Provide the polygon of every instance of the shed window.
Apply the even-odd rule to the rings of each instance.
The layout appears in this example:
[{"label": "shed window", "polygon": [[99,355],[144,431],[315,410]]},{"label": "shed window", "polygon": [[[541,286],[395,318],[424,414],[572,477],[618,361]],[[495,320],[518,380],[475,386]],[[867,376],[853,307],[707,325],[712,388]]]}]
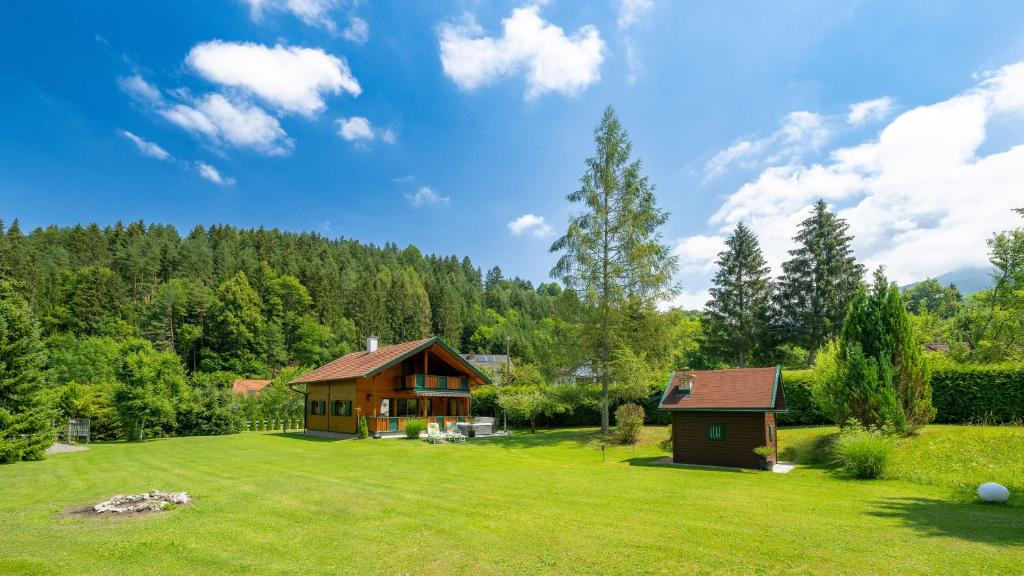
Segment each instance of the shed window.
[{"label": "shed window", "polygon": [[724,425],[720,424],[712,424],[707,426],[707,440],[720,441],[725,439],[725,430]]},{"label": "shed window", "polygon": [[333,416],[351,416],[351,412],[352,402],[349,400],[335,400],[333,406]]}]

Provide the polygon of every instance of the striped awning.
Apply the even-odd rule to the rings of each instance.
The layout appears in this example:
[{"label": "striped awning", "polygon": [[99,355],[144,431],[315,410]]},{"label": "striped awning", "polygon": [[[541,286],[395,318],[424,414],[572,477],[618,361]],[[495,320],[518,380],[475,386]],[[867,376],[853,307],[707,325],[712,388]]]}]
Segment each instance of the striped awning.
[{"label": "striped awning", "polygon": [[451,390],[439,389],[435,390],[431,389],[417,389],[415,392],[416,396],[431,397],[469,397],[471,396],[470,392],[463,390]]}]

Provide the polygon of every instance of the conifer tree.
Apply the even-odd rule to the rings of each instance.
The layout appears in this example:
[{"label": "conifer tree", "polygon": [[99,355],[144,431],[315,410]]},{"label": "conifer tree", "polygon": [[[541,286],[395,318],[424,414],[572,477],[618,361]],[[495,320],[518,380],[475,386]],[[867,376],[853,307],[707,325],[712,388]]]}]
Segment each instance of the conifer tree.
[{"label": "conifer tree", "polygon": [[0,280],[0,463],[8,463],[23,459],[40,459],[53,439],[50,424],[41,396],[42,390],[43,347],[40,339],[39,328],[25,300],[15,289],[10,281]]},{"label": "conifer tree", "polygon": [[710,290],[711,299],[705,307],[706,342],[714,352],[734,360],[739,367],[744,367],[753,360],[756,353],[765,348],[770,339],[771,305],[773,286],[770,276],[770,269],[763,256],[756,235],[741,221],[726,242],[726,249],[719,253],[717,263],[719,268],[713,280],[714,287]]},{"label": "conifer tree", "polygon": [[789,328],[791,341],[809,350],[808,364],[813,364],[818,350],[824,342],[838,334],[852,299],[862,282],[864,267],[857,263],[850,247],[852,237],[847,234],[848,224],[829,209],[824,200],[819,200],[812,209],[812,214],[800,224],[795,240],[799,246],[789,252],[791,259],[783,264],[783,274],[779,283],[779,304],[784,324]]},{"label": "conifer tree", "polygon": [[550,251],[562,254],[551,272],[551,276],[562,280],[567,289],[573,291],[589,306],[591,313],[585,324],[585,348],[596,364],[602,387],[601,414],[602,432],[607,434],[609,427],[609,409],[610,365],[613,351],[616,316],[623,304],[631,298],[644,302],[656,302],[673,293],[671,279],[678,267],[678,259],[662,241],[659,230],[669,216],[657,206],[652,186],[642,173],[640,160],[633,160],[631,142],[612,108],[608,106],[594,134],[596,148],[594,156],[586,160],[586,169],[579,189],[566,196],[572,204],[582,204],[582,212],[572,216],[566,233],[552,244]]}]

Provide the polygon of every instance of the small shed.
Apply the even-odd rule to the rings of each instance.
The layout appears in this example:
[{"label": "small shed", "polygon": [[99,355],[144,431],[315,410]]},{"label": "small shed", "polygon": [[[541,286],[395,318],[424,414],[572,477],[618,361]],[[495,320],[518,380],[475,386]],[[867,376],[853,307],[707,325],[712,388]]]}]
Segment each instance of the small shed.
[{"label": "small shed", "polygon": [[777,441],[775,413],[787,411],[780,367],[715,370],[681,371],[672,373],[658,408],[670,412],[672,417],[673,462],[678,463],[749,468],[757,468],[761,458],[752,451],[761,445],[773,448],[768,460],[774,463],[777,459]]}]

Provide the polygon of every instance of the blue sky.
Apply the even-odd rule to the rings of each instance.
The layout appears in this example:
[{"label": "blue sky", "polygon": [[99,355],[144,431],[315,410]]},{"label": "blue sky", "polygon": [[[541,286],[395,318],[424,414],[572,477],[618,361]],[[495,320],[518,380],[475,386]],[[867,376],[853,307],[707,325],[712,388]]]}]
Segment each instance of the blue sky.
[{"label": "blue sky", "polygon": [[543,282],[554,259],[546,250],[573,210],[564,198],[577,184],[603,107],[615,106],[670,218],[663,234],[682,259],[680,305],[701,305],[723,236],[741,219],[760,233],[770,263],[777,267],[807,206],[822,195],[850,220],[858,256],[870,265],[884,264],[899,281],[908,281],[984,262],[984,238],[1019,221],[1007,209],[1024,203],[1024,64],[1024,4],[1017,2],[793,2],[691,3],[643,0],[520,2],[390,2],[327,0],[233,0],[222,2],[29,2],[6,6],[0,34],[0,218],[26,226],[138,220],[171,223],[184,233],[197,224],[227,223],[319,232],[377,243],[414,244],[427,253],[470,255],[479,266],[500,265],[508,273]]}]

